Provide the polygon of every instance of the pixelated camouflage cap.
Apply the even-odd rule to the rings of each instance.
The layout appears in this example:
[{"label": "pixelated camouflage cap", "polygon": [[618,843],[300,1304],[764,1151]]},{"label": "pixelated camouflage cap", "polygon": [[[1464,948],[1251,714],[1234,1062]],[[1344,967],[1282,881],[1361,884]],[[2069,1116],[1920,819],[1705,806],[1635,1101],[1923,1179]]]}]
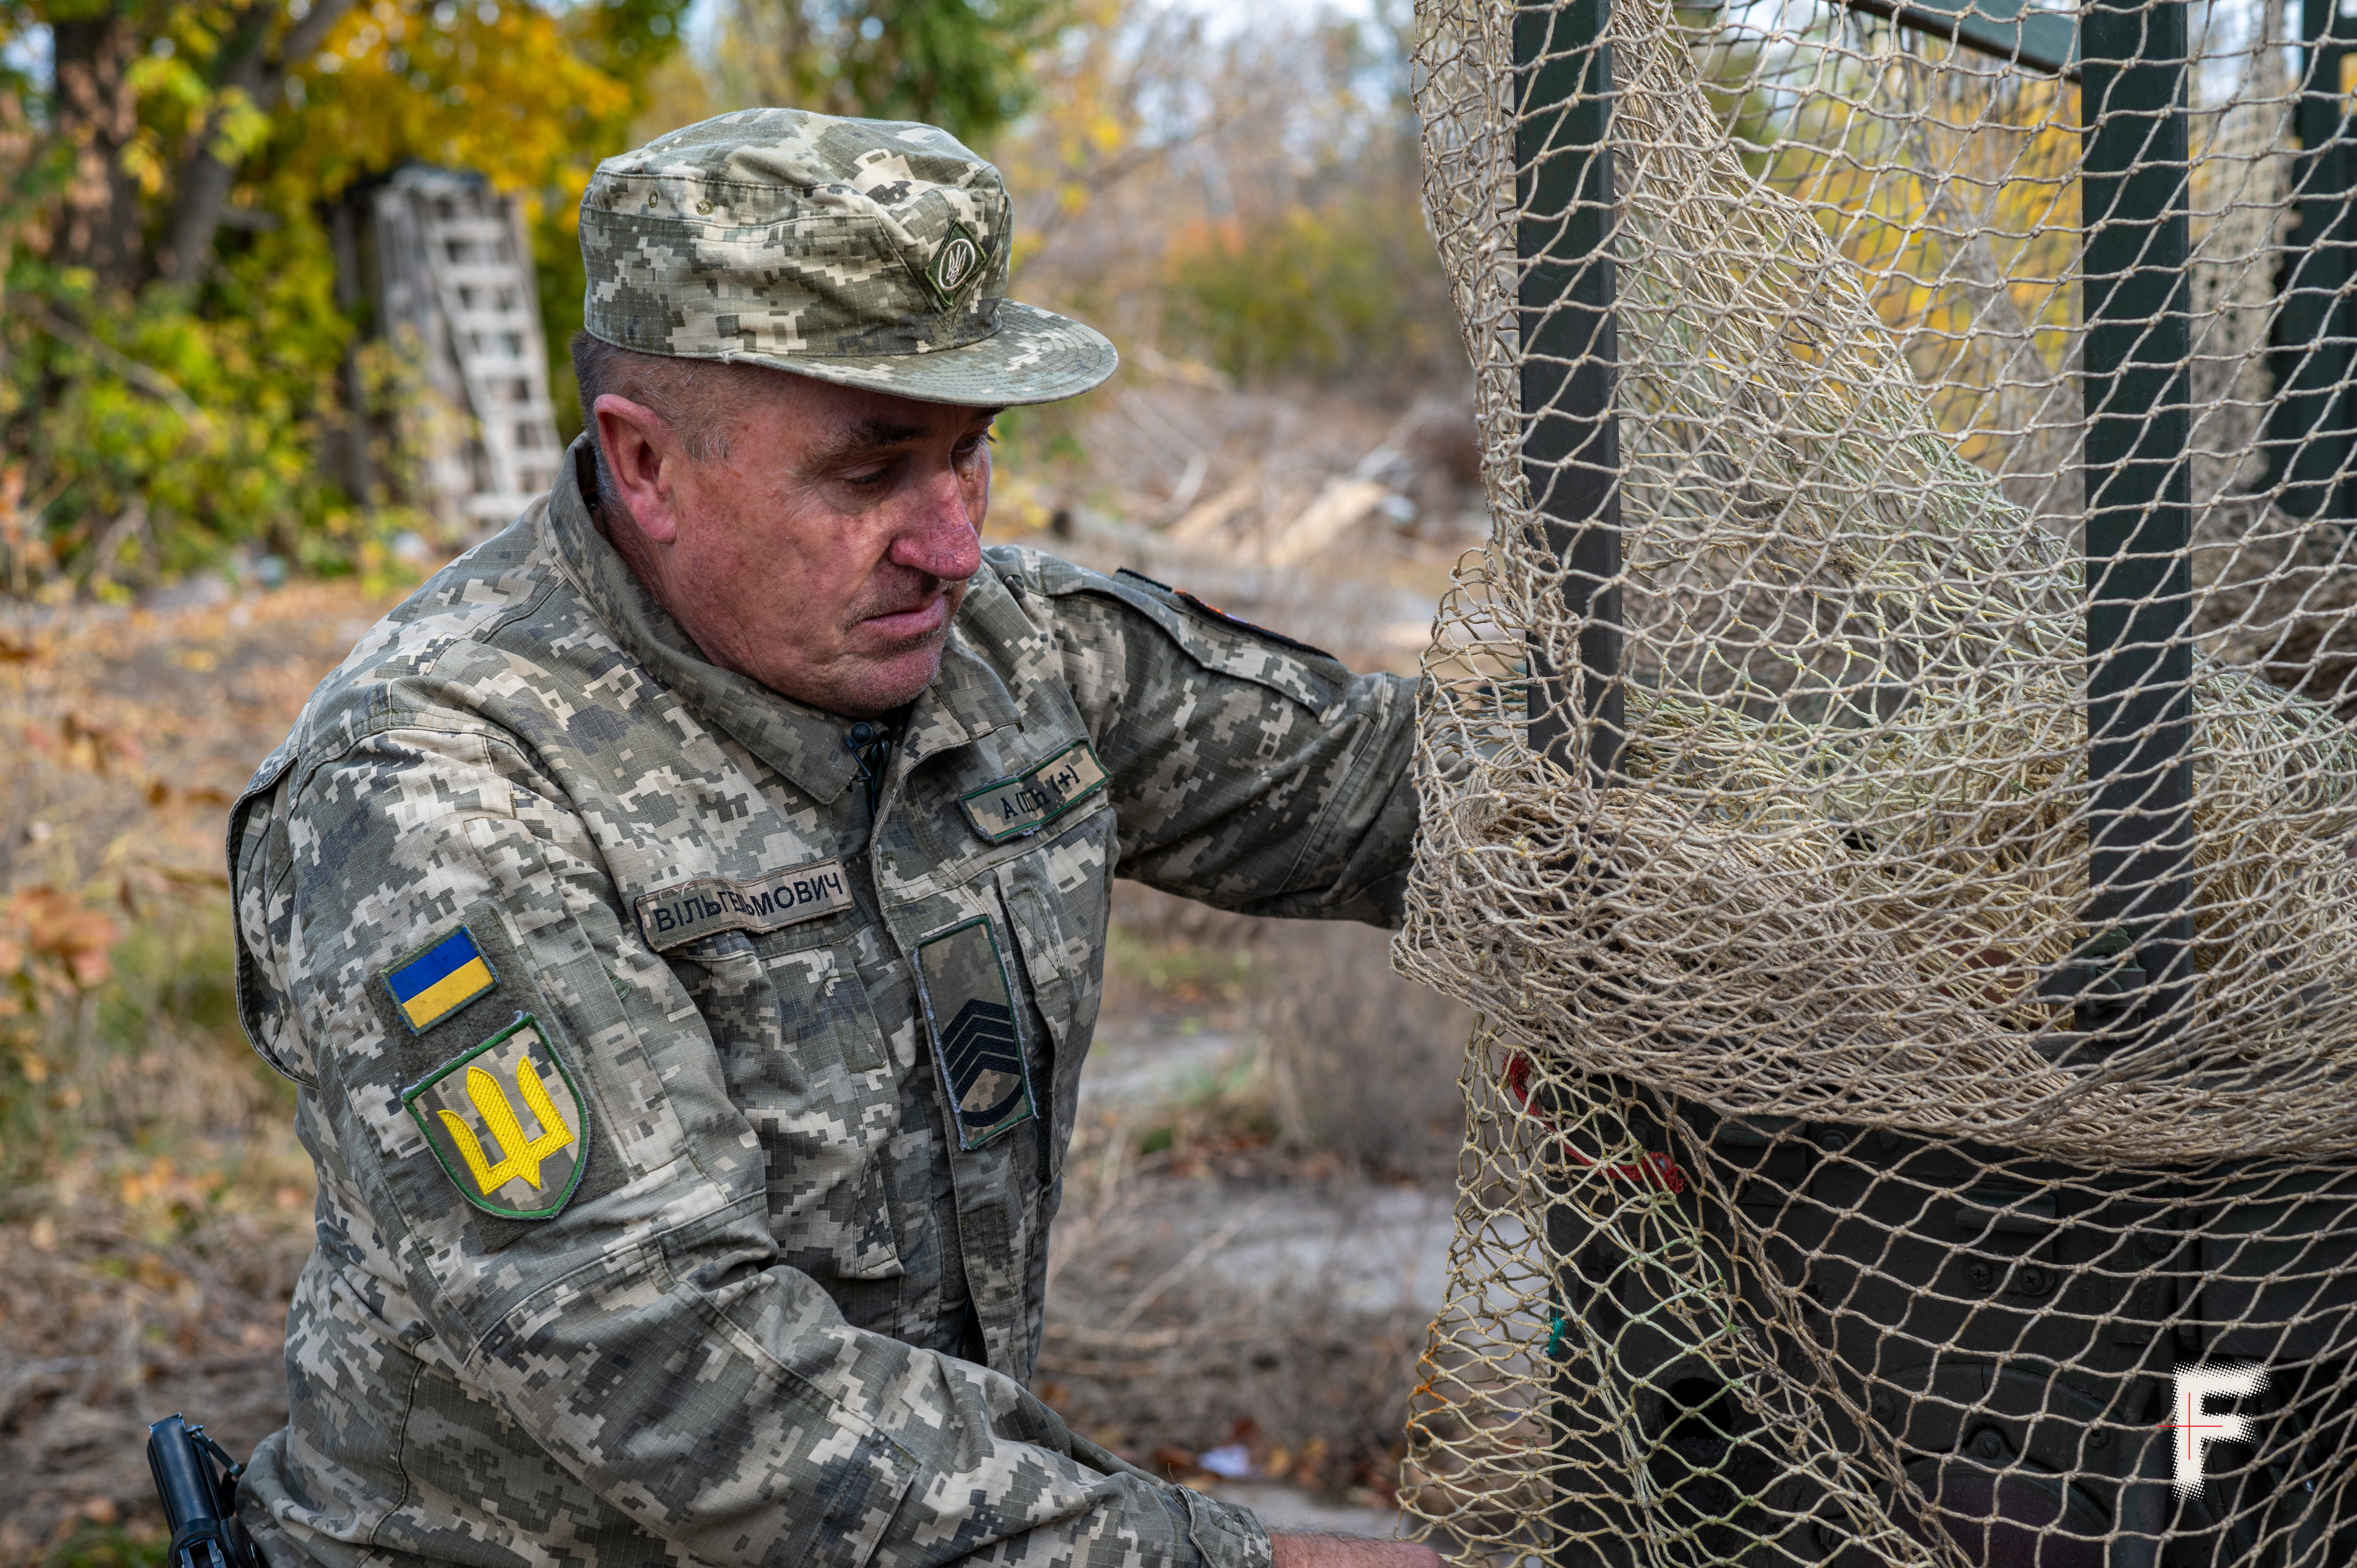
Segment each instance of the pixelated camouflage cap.
[{"label": "pixelated camouflage cap", "polygon": [[769,108],[736,112],[673,132],[599,166],[582,198],[580,239],[587,269],[586,327],[596,338],[648,353],[758,364],[925,401],[988,407],[1046,403],[1084,392],[1109,377],[1118,359],[1109,341],[1083,324],[1006,298],[1013,210],[997,169],[938,127]]}]

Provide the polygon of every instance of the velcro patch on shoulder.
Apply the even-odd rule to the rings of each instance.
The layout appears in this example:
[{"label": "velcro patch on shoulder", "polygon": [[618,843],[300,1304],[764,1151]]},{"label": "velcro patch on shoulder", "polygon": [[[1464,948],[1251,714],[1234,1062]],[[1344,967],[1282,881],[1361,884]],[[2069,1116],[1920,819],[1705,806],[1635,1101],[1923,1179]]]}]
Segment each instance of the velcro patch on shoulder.
[{"label": "velcro patch on shoulder", "polygon": [[977,833],[993,844],[1032,833],[1101,790],[1110,777],[1085,739],[1076,742],[1030,769],[991,783],[961,797],[959,803]]},{"label": "velcro patch on shoulder", "polygon": [[444,1171],[468,1203],[493,1215],[520,1221],[553,1218],[571,1200],[588,1162],[589,1112],[572,1073],[533,1015],[520,1012],[509,1026],[401,1091],[401,1098]]},{"label": "velcro patch on shoulder", "polygon": [[635,898],[634,908],[646,941],[660,952],[724,930],[740,930],[760,934],[849,908],[854,902],[840,859],[830,856],[751,879],[701,878]]},{"label": "velcro patch on shoulder", "polygon": [[1265,641],[1318,658],[1332,660],[1335,656],[1323,650],[1232,615],[1208,603],[1190,592],[1182,589],[1174,591],[1176,597],[1203,617]]},{"label": "velcro patch on shoulder", "polygon": [[496,988],[499,980],[468,928],[464,924],[387,969],[380,976],[398,1014],[412,1032],[421,1034],[456,1015],[460,1009]]},{"label": "velcro patch on shoulder", "polygon": [[1287,636],[1226,612],[1189,590],[1174,587],[1125,566],[1115,572],[1115,581],[1129,580],[1168,595],[1202,618],[1262,640],[1322,660],[1335,660],[1335,656],[1325,650]]},{"label": "velcro patch on shoulder", "polygon": [[1351,672],[1330,655],[1219,611],[1200,599],[1127,569],[1110,578],[1069,567],[1068,574],[1048,583],[1048,593],[1093,595],[1116,600],[1148,618],[1201,668],[1261,684],[1314,710],[1324,711],[1346,692]]}]

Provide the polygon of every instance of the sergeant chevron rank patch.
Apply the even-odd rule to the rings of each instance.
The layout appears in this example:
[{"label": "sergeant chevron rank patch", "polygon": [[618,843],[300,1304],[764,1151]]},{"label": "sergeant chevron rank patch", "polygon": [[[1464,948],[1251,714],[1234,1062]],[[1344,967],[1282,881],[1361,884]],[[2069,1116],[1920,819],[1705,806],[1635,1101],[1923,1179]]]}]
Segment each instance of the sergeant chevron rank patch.
[{"label": "sergeant chevron rank patch", "polygon": [[923,940],[916,950],[919,987],[943,1081],[957,1119],[961,1149],[973,1150],[1034,1116],[1034,1104],[1009,978],[991,918],[985,914]]},{"label": "sergeant chevron rank patch", "polygon": [[554,1217],[574,1194],[587,1163],[588,1111],[573,1078],[532,1014],[519,1014],[508,1027],[442,1066],[400,1096],[443,1168],[468,1202],[491,1214],[512,1219],[541,1219]]},{"label": "sergeant chevron rank patch", "polygon": [[1110,778],[1086,740],[1081,740],[1024,773],[993,782],[961,798],[961,803],[976,832],[989,843],[997,843],[1032,832],[1099,790]]}]

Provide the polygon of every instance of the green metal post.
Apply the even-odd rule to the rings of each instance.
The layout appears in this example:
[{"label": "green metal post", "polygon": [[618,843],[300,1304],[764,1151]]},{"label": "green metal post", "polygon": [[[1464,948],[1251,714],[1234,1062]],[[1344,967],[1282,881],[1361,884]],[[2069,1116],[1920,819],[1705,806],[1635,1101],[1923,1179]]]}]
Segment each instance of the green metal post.
[{"label": "green metal post", "polygon": [[[1534,639],[1528,646],[1529,745],[1566,770],[1604,781],[1615,775],[1626,728],[1622,694],[1618,425],[1613,408],[1618,359],[1611,242],[1615,191],[1609,137],[1613,73],[1609,40],[1609,0],[1518,0],[1514,16],[1518,306],[1523,469],[1536,516],[1534,544],[1564,564],[1566,608],[1587,621],[1577,640],[1577,669],[1565,671]],[[1548,1517],[1546,1551],[1591,1556],[1600,1565],[1624,1562],[1639,1535],[1641,1523],[1628,1505],[1596,1509],[1563,1490]],[[1555,1257],[1570,1260],[1588,1240],[1588,1223],[1567,1199],[1549,1206],[1544,1230]],[[1556,1414],[1563,1430],[1554,1455],[1565,1487],[1586,1469],[1576,1431],[1577,1390],[1566,1388]],[[1554,1293],[1559,1314],[1585,1311],[1576,1265],[1567,1263]]]},{"label": "green metal post", "polygon": [[1553,670],[1544,649],[1531,647],[1530,745],[1571,770],[1579,732],[1587,731],[1586,764],[1599,779],[1613,775],[1625,733],[1621,660],[1619,432],[1613,406],[1617,365],[1614,270],[1609,249],[1614,210],[1610,127],[1612,69],[1609,40],[1609,0],[1522,0],[1515,12],[1518,317],[1522,351],[1523,466],[1545,550],[1566,564],[1567,608],[1588,620],[1578,639],[1578,671]]},{"label": "green metal post", "polygon": [[2352,389],[2352,338],[2357,338],[2357,303],[2349,298],[2352,279],[2357,279],[2357,147],[2352,145],[2344,70],[2357,57],[2357,16],[2343,16],[2334,0],[2304,0],[2302,87],[2294,113],[2296,227],[2288,237],[2271,356],[2279,396],[2268,413],[2265,438],[2271,481],[2282,486],[2276,504],[2288,515],[2357,522],[2357,482],[2350,475],[2357,420],[2357,389]]},{"label": "green metal post", "polygon": [[2094,989],[2146,987],[2129,1017],[2082,1003],[2081,1026],[2150,1028],[2182,1002],[2190,964],[2191,818],[2190,487],[2188,462],[2190,425],[2186,7],[2182,0],[2092,0],[2080,10],[2083,65],[2085,362],[2090,779],[2090,940],[2079,964]]}]

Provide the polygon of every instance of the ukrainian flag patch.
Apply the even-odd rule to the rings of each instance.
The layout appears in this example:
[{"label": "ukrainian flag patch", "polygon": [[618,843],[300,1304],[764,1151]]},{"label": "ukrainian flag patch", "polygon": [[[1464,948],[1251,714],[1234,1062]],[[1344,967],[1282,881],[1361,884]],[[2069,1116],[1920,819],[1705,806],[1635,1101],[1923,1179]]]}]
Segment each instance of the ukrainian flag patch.
[{"label": "ukrainian flag patch", "polygon": [[382,978],[394,1004],[413,1032],[424,1033],[497,986],[497,978],[465,925],[382,973]]}]

